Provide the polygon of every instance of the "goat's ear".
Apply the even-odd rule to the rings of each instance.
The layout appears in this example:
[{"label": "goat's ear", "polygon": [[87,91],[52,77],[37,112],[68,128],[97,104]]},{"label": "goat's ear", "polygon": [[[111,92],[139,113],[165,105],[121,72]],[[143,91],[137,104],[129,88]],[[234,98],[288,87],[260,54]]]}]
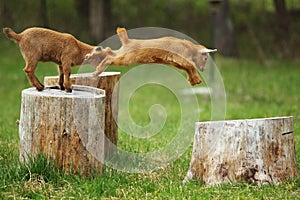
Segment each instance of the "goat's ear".
[{"label": "goat's ear", "polygon": [[86,54],[84,59],[87,60],[91,55],[92,54]]},{"label": "goat's ear", "polygon": [[217,49],[210,49],[204,48],[200,50],[199,49],[199,53],[204,54],[208,53],[212,53],[217,52]]}]

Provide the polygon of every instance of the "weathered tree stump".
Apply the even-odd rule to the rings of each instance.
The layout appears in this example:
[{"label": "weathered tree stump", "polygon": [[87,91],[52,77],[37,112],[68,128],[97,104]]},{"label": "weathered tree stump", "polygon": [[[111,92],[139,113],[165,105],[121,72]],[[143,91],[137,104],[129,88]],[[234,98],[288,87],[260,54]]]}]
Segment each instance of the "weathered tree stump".
[{"label": "weathered tree stump", "polygon": [[[105,149],[106,155],[113,154],[116,152],[116,148],[118,136],[117,115],[118,117],[118,100],[119,86],[120,72],[102,72],[98,77],[94,77],[91,73],[76,74],[72,74],[70,78],[72,84],[90,86],[105,90],[106,97],[105,110],[105,133],[106,137],[105,144]],[[50,86],[57,85],[59,76],[46,76],[44,79],[44,86]]]},{"label": "weathered tree stump", "polygon": [[91,87],[73,85],[73,93],[67,93],[60,90],[50,89],[46,89],[40,92],[33,88],[26,89],[22,91],[22,102],[19,127],[20,145],[20,160],[27,162],[32,158],[33,159],[40,154],[44,154],[49,160],[53,160],[67,172],[73,172],[83,174],[88,174],[95,171],[102,175],[102,168],[104,161],[104,137],[105,93],[103,90]]},{"label": "weathered tree stump", "polygon": [[244,120],[237,120],[213,122],[197,122],[192,155],[190,166],[185,181],[195,178],[208,185],[214,185],[222,183],[226,183],[242,182],[263,184],[264,183],[275,183],[294,178],[298,176],[298,172],[295,151],[294,140],[293,117],[280,117],[276,118],[268,118]]}]

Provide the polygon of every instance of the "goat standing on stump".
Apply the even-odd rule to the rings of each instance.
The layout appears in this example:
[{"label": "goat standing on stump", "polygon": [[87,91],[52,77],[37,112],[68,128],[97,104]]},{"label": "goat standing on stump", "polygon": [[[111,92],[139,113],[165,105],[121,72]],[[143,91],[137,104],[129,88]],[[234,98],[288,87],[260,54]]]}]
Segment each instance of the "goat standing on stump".
[{"label": "goat standing on stump", "polygon": [[57,32],[49,29],[33,27],[25,30],[19,34],[15,33],[11,28],[3,28],[3,31],[6,36],[18,44],[23,57],[26,63],[24,70],[29,80],[31,85],[35,87],[38,91],[42,91],[44,87],[35,75],[34,72],[36,68],[39,61],[46,62],[50,61],[58,64],[59,76],[59,85],[61,90],[65,90],[68,92],[72,92],[70,80],[71,68],[73,66],[82,64],[86,55],[87,54],[92,52],[95,47],[84,43],[78,40],[73,36],[69,34]]}]

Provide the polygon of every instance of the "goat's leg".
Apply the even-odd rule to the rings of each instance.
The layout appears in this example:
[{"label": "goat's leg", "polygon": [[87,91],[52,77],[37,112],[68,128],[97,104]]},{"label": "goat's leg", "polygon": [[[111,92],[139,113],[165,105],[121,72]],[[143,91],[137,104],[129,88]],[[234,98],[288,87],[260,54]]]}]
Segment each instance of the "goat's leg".
[{"label": "goat's leg", "polygon": [[63,67],[64,79],[64,86],[66,91],[68,92],[72,92],[71,84],[70,80],[71,70],[71,65],[67,66],[65,66]]},{"label": "goat's leg", "polygon": [[103,59],[99,65],[97,67],[94,73],[92,74],[95,76],[97,76],[103,72],[107,66],[108,66],[113,62],[114,58],[115,57],[109,56],[107,56],[107,57]]},{"label": "goat's leg", "polygon": [[184,70],[187,72],[188,76],[188,80],[192,86],[198,84],[200,84],[202,81],[196,69],[197,68],[192,65],[190,65]]},{"label": "goat's leg", "polygon": [[34,88],[35,86],[38,91],[42,91],[44,89],[44,85],[42,84],[41,83],[35,75],[34,72],[37,66],[37,61],[26,61],[26,65],[24,69],[23,69],[27,76],[30,83]]},{"label": "goat's leg", "polygon": [[197,71],[195,66],[192,64],[186,65],[172,64],[172,65],[181,70],[187,71],[186,72],[188,76],[188,80],[192,86],[198,84],[200,84],[202,81]]},{"label": "goat's leg", "polygon": [[64,55],[63,57],[62,55],[61,62],[63,64],[61,64],[63,76],[63,83],[64,83],[63,85],[66,91],[68,92],[72,92],[71,84],[70,80],[71,70],[72,62],[68,56]]},{"label": "goat's leg", "polygon": [[65,90],[64,83],[64,74],[62,65],[58,65],[59,75],[59,82],[58,83],[61,90]]}]

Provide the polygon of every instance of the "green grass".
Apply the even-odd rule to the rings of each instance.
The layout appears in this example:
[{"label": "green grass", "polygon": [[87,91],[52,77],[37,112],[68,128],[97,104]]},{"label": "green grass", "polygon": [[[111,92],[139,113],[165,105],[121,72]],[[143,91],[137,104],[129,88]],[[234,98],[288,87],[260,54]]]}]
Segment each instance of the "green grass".
[{"label": "green grass", "polygon": [[[26,165],[18,163],[18,127],[15,122],[20,117],[21,91],[29,86],[26,76],[22,70],[24,63],[16,45],[7,40],[0,39],[0,108],[1,112],[0,119],[0,199],[46,199],[50,198],[55,199],[67,198],[84,199],[180,199],[295,199],[300,198],[300,179],[288,181],[278,185],[267,185],[261,186],[238,183],[234,185],[226,184],[214,187],[207,187],[195,180],[185,184],[181,184],[188,169],[191,156],[192,144],[181,157],[166,167],[155,171],[143,174],[126,173],[107,167],[105,169],[102,176],[95,176],[91,178],[65,174],[57,169],[42,156]],[[298,85],[300,81],[300,62],[284,60],[267,60],[265,65],[261,66],[255,60],[232,60],[217,57],[217,63],[225,84],[227,99],[226,119],[238,119],[294,115],[295,143],[298,167],[300,163],[300,89]],[[130,110],[133,118],[139,125],[145,125],[149,123],[148,108],[156,102],[162,103],[170,117],[167,121],[164,129],[151,140],[138,140],[120,131],[119,147],[128,151],[139,152],[151,151],[165,145],[177,131],[179,125],[178,118],[180,114],[175,96],[164,88],[156,86],[146,86],[137,90],[131,98]],[[208,97],[198,95],[199,105],[202,109],[200,120],[210,120],[210,101]],[[37,73],[40,79],[45,75],[56,75],[56,69],[53,64],[47,63],[39,65]],[[110,70],[119,70],[124,73],[130,68],[122,68],[114,67]]]}]

